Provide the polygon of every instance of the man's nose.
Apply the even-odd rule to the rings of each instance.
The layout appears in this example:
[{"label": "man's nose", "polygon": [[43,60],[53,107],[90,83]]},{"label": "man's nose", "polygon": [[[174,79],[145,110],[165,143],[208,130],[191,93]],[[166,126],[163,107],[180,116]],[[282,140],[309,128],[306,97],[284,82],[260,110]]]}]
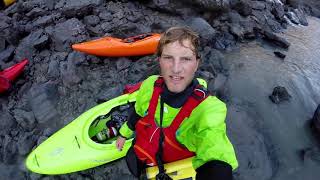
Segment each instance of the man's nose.
[{"label": "man's nose", "polygon": [[173,73],[177,74],[181,72],[182,70],[182,66],[180,61],[179,60],[175,60],[173,61],[173,65],[172,69]]}]

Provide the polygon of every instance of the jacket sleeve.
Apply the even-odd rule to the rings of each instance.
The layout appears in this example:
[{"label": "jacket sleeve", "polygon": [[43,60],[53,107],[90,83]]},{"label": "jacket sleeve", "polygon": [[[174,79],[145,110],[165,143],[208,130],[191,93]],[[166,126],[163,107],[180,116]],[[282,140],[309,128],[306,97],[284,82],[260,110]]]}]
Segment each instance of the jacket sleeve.
[{"label": "jacket sleeve", "polygon": [[133,109],[130,113],[128,121],[124,123],[120,129],[120,131],[119,131],[121,136],[127,138],[131,137],[132,136],[134,131],[135,131],[135,125],[140,118],[141,118],[136,112],[133,107]]},{"label": "jacket sleeve", "polygon": [[[213,161],[221,161],[227,164],[231,165],[233,170],[237,168],[238,164],[233,146],[232,145],[227,136],[225,120],[227,111],[225,104],[215,97],[209,96],[210,103],[205,106],[211,108],[200,108],[203,109],[200,114],[199,121],[200,122],[196,123],[195,133],[193,137],[193,141],[195,146],[195,150],[196,156],[193,160],[193,165],[195,169],[197,169],[207,163]],[[212,165],[209,167],[213,167]]]}]

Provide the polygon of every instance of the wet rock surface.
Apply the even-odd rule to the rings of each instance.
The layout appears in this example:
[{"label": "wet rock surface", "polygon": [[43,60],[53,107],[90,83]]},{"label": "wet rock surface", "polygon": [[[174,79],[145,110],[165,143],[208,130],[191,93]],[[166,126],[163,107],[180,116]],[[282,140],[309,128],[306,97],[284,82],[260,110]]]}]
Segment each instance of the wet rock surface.
[{"label": "wet rock surface", "polygon": [[[100,103],[120,95],[125,85],[137,83],[152,74],[159,74],[159,68],[155,56],[110,58],[94,56],[76,52],[71,49],[72,44],[98,38],[107,35],[123,38],[143,33],[154,32],[160,33],[172,26],[189,26],[201,35],[201,53],[202,62],[197,75],[207,80],[209,90],[228,104],[227,126],[229,136],[234,145],[240,165],[234,173],[234,179],[242,180],[269,179],[312,179],[320,173],[319,150],[312,136],[307,133],[310,129],[304,127],[313,114],[320,101],[319,93],[320,89],[319,79],[320,65],[317,60],[320,54],[315,47],[319,47],[318,41],[320,24],[318,20],[307,18],[307,14],[320,17],[320,6],[317,0],[300,1],[296,0],[218,0],[174,1],[164,0],[115,1],[93,0],[20,0],[0,12],[0,69],[4,69],[26,58],[30,61],[24,72],[13,85],[9,92],[0,95],[0,174],[3,179],[134,179],[127,169],[125,161],[121,160],[87,170],[66,175],[52,176],[39,175],[28,171],[23,164],[28,153],[36,146],[84,112]],[[291,97],[286,103],[273,104],[268,98],[274,87],[281,85],[287,89]],[[282,51],[287,57],[281,61],[273,53]],[[282,93],[274,93],[275,102],[282,102]],[[300,31],[290,30],[286,36],[287,27]],[[310,29],[310,33],[304,33],[305,29]],[[313,122],[317,123],[317,118],[313,118]]]}]

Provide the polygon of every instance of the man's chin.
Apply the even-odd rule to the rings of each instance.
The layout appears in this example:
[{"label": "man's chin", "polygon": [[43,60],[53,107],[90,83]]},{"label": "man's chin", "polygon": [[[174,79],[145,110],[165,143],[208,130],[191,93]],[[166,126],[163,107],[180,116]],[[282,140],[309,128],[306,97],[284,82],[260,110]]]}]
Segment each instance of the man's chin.
[{"label": "man's chin", "polygon": [[185,88],[177,87],[168,87],[169,91],[173,93],[179,93],[183,91],[184,89]]}]

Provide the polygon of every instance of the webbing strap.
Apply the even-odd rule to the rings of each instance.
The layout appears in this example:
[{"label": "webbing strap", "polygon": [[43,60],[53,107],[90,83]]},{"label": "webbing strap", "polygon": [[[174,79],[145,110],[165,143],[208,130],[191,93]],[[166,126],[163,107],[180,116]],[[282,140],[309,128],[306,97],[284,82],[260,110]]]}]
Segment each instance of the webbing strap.
[{"label": "webbing strap", "polygon": [[192,93],[192,95],[188,98],[186,102],[181,109],[178,114],[177,114],[170,127],[173,130],[177,130],[180,125],[185,118],[190,116],[191,113],[195,107],[196,107],[204,100],[208,97],[208,94],[206,92],[199,88],[195,88]]},{"label": "webbing strap", "polygon": [[154,90],[149,104],[148,111],[148,115],[150,115],[150,117],[155,117],[155,113],[158,102],[159,97],[161,93],[163,90],[163,85],[164,81],[163,78],[158,78],[155,83]]}]

